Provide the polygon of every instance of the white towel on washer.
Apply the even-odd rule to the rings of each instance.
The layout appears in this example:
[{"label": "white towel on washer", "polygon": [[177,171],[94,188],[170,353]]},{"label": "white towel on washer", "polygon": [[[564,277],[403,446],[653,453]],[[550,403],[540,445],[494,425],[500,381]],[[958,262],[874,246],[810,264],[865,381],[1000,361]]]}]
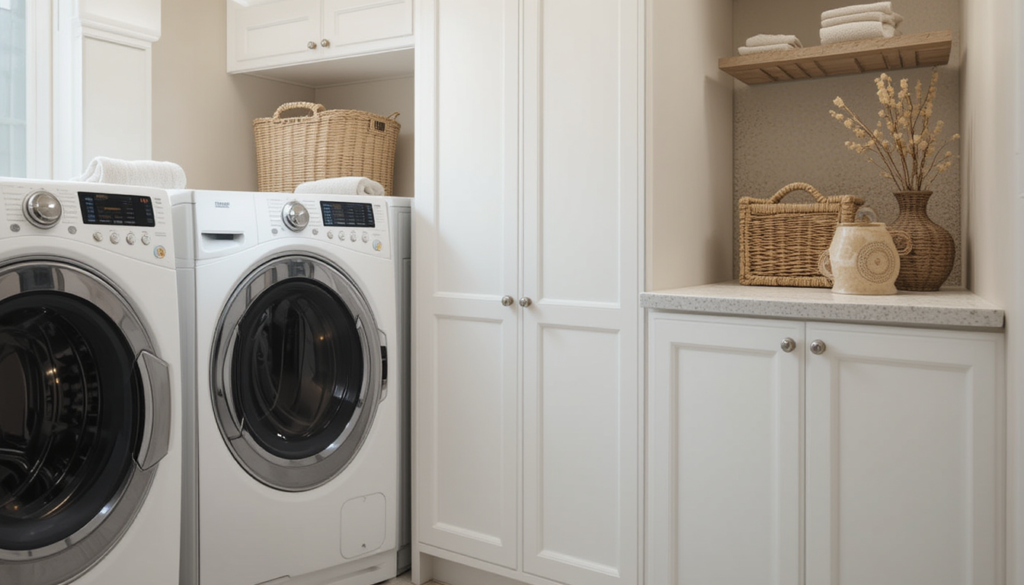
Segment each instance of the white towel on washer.
[{"label": "white towel on washer", "polygon": [[167,189],[183,189],[186,185],[186,176],[181,166],[171,162],[146,160],[136,161],[129,161],[105,157],[95,157],[90,163],[82,175],[71,180],[77,181],[139,186],[146,186]]},{"label": "white towel on washer", "polygon": [[309,193],[331,195],[371,195],[380,196],[385,195],[385,190],[380,183],[365,177],[338,177],[300,183],[295,189],[295,193]]}]

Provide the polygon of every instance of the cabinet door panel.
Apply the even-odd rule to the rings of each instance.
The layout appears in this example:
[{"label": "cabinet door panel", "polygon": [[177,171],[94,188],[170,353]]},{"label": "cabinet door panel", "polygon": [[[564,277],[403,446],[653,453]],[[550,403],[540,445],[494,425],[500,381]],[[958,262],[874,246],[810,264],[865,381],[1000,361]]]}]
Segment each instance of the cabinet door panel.
[{"label": "cabinet door panel", "polygon": [[823,340],[828,348],[822,356],[808,356],[807,379],[807,524],[809,585],[849,583],[955,585],[996,583],[997,480],[997,436],[1001,433],[997,415],[997,351],[994,336],[938,332],[924,332],[893,328],[863,328],[810,324],[807,338]]},{"label": "cabinet door panel", "polygon": [[474,0],[441,0],[427,9],[437,20],[422,28],[417,44],[417,89],[433,96],[418,103],[436,103],[436,111],[417,111],[417,199],[413,217],[417,260],[414,264],[416,343],[414,347],[416,416],[417,538],[424,543],[514,569],[518,564],[518,436],[519,306],[502,306],[502,296],[518,296],[518,201],[517,184],[518,104],[518,10],[514,2],[481,2]]},{"label": "cabinet door panel", "polygon": [[[227,2],[228,10],[232,12],[229,22],[233,22],[233,26],[229,27],[229,40],[234,46],[233,59],[243,67],[246,61],[268,57],[311,52],[307,46],[307,42],[320,42],[320,0],[276,0],[271,2],[255,3],[243,8],[235,2]],[[229,71],[233,68],[230,62]]]},{"label": "cabinet door panel", "polygon": [[324,38],[329,40],[332,47],[337,47],[410,35],[412,34],[412,0],[324,0],[322,33]]},{"label": "cabinet door panel", "polygon": [[639,288],[638,173],[640,115],[637,92],[641,57],[639,2],[632,0],[528,0],[523,3],[523,293],[534,302],[523,311],[524,430],[523,563],[526,572],[561,582],[590,585],[635,583],[638,579],[640,410],[637,301]]},{"label": "cabinet door panel", "polygon": [[785,353],[779,343],[788,336],[802,345],[802,324],[775,321],[716,319],[655,313],[650,317],[650,383],[648,409],[648,582],[664,585],[744,585],[754,583],[794,585],[800,583],[801,405],[801,352]]}]

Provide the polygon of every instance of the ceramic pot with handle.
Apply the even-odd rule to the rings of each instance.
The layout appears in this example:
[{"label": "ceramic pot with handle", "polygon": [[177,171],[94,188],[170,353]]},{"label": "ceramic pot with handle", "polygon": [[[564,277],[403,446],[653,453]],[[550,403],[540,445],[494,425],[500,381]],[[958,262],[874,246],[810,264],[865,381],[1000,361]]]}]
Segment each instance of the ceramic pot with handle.
[{"label": "ceramic pot with handle", "polygon": [[[871,222],[838,224],[830,246],[819,258],[819,268],[824,275],[833,281],[832,291],[841,294],[880,295],[896,294],[895,282],[900,272],[900,257],[909,254],[913,246],[909,235],[899,230],[887,230],[885,223]],[[900,241],[899,249],[895,242]]]}]

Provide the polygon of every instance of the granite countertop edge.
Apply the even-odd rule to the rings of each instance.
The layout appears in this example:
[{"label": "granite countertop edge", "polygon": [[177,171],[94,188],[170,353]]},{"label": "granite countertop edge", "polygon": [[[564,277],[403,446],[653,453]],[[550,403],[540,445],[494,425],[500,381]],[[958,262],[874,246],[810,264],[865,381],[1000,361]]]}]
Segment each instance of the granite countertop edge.
[{"label": "granite countertop edge", "polygon": [[744,286],[735,281],[722,283],[644,292],[640,296],[640,306],[647,309],[738,316],[784,318],[807,320],[987,330],[1004,328],[1005,311],[974,293],[964,290],[943,290],[935,292],[900,292],[895,295],[845,295],[833,293],[828,289],[784,287]]}]

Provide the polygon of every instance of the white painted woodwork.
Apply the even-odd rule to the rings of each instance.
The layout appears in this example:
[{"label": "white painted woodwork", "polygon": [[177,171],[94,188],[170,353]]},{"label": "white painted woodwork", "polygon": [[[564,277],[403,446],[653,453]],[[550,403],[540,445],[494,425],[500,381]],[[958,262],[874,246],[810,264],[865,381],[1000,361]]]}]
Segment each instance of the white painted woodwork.
[{"label": "white painted woodwork", "polygon": [[[801,471],[802,325],[793,322],[747,319],[713,318],[672,313],[651,312],[649,321],[648,472],[648,582],[663,585],[796,585],[801,583]],[[788,354],[779,347],[786,337],[795,340],[798,349]]]},{"label": "white painted woodwork", "polygon": [[[427,88],[417,102],[417,152],[427,151],[416,158],[415,250],[416,371],[414,383],[416,399],[417,538],[422,542],[511,568],[518,564],[519,356],[518,305],[502,306],[501,297],[518,295],[518,11],[513,3],[447,0],[437,3],[437,27],[424,27],[434,42],[425,43],[417,59],[430,60],[429,71],[417,76],[417,92]],[[424,103],[437,104],[429,112],[420,110]]]},{"label": "white painted woodwork", "polygon": [[409,36],[413,34],[411,0],[323,0],[323,38],[328,40],[332,47],[338,47],[397,37]]},{"label": "white painted woodwork", "polygon": [[[229,73],[259,72],[268,77],[278,76],[290,81],[296,76],[290,74],[290,68],[326,61],[370,55],[372,63],[385,65],[386,71],[381,75],[391,75],[406,59],[379,60],[379,53],[408,49],[412,46],[413,22],[412,0],[225,0],[227,4],[227,69]],[[331,85],[329,76],[346,75],[343,65],[314,69],[312,76],[318,71],[325,77],[309,80],[310,74],[300,74],[299,78],[314,86]],[[353,66],[360,69],[357,58]],[[278,75],[275,70],[284,68]]]},{"label": "white painted woodwork", "polygon": [[[648,409],[648,582],[669,585],[727,585],[756,582],[816,585],[867,583],[882,585],[996,585],[1003,582],[1004,510],[1003,340],[1002,334],[702,316],[652,311],[649,318],[650,386]],[[825,343],[825,352],[817,356],[807,349],[815,339]],[[778,346],[788,336],[797,348],[787,355]]]},{"label": "white painted woodwork", "polygon": [[637,257],[639,181],[639,7],[637,2],[594,2],[586,0],[527,0],[524,4],[523,123],[523,295],[533,301],[522,313],[524,353],[523,571],[556,581],[591,585],[637,582],[639,432],[637,292],[640,280]]},{"label": "white painted woodwork", "polygon": [[[639,308],[642,141],[642,2],[565,0],[423,0],[416,26],[417,160],[414,234],[416,251],[415,462],[418,505],[415,521],[416,551],[526,583],[629,585],[639,582],[641,431]],[[430,580],[432,563],[414,554],[414,581]],[[503,307],[504,295],[515,302]]]},{"label": "white painted woodwork", "polygon": [[1001,583],[1002,489],[999,485],[1003,430],[999,372],[1001,347],[994,335],[861,327],[811,323],[807,327],[808,340],[821,339],[828,345],[825,354],[807,357],[807,584],[814,585],[849,583],[955,585],[985,585]]}]

